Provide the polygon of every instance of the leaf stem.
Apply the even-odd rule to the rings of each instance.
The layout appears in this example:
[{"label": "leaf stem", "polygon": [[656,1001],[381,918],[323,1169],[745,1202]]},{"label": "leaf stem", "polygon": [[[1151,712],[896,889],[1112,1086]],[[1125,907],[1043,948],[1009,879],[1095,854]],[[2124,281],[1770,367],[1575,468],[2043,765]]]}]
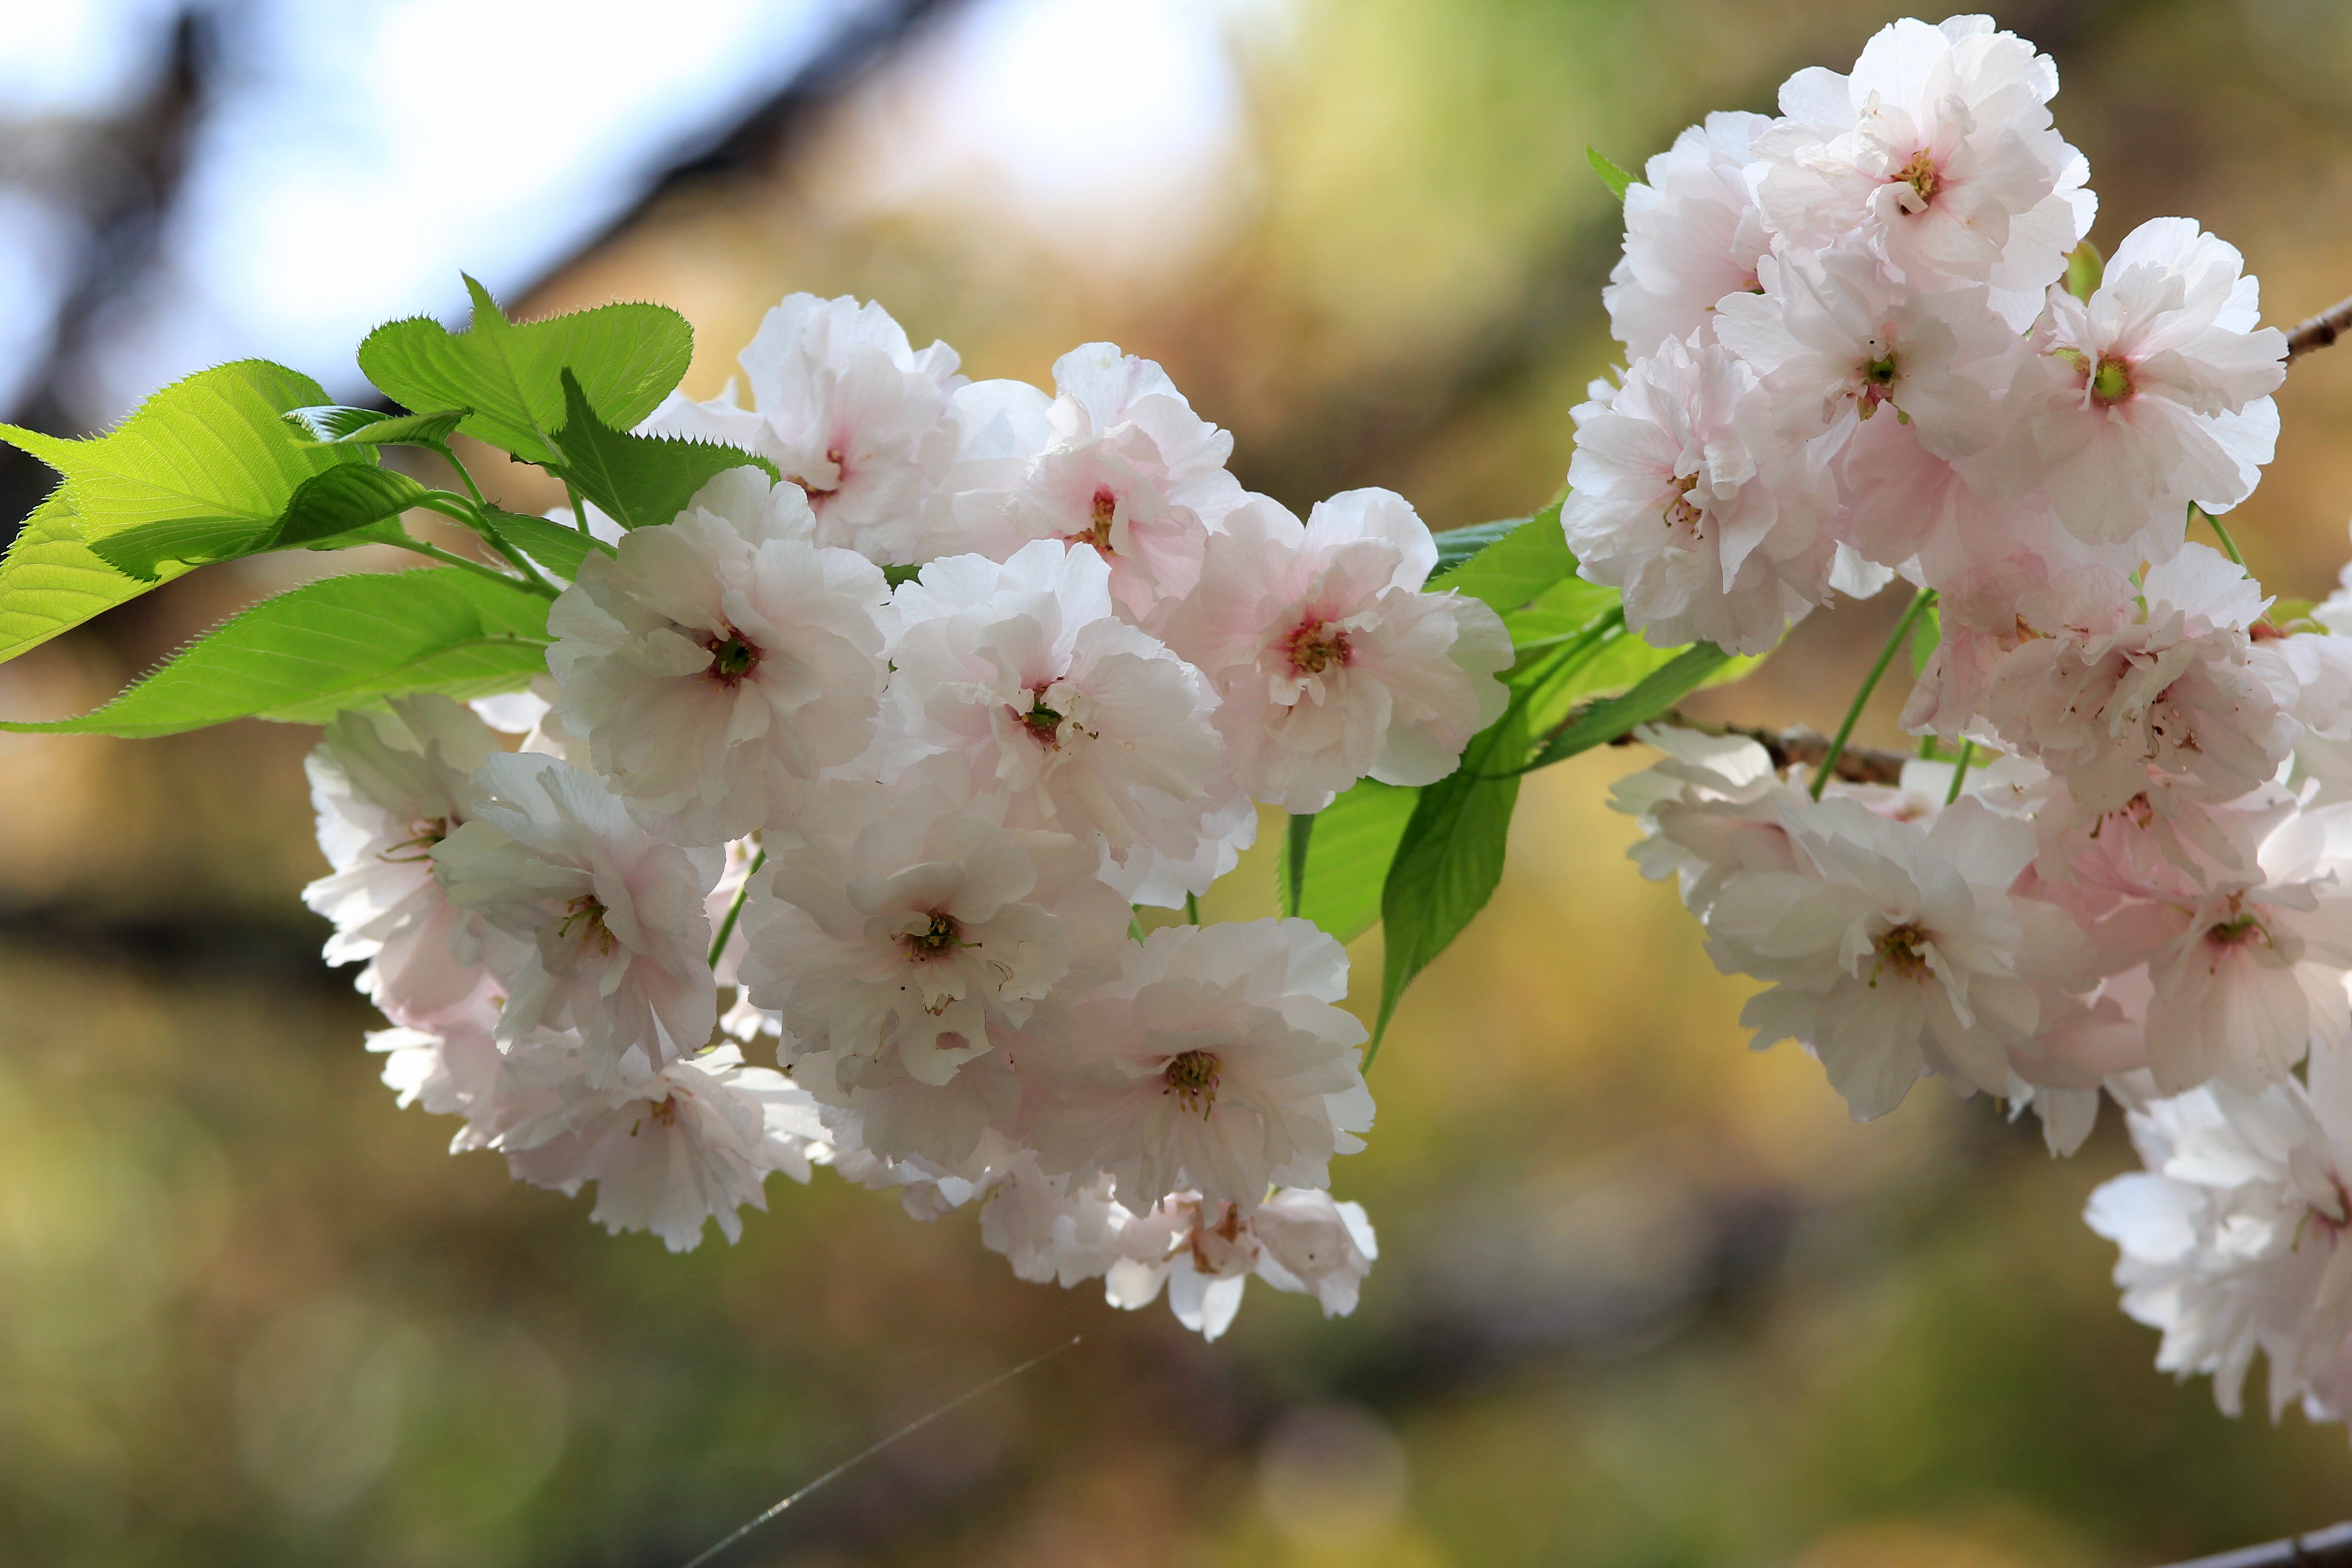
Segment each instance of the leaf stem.
[{"label": "leaf stem", "polygon": [[709,965],[715,969],[726,945],[736,930],[747,900],[750,879],[765,865],[765,851],[762,847],[754,857],[745,875],[745,879],[719,926],[708,959]]},{"label": "leaf stem", "polygon": [[1954,774],[1944,803],[1948,806],[1956,803],[1961,795],[1965,777],[1971,762],[1973,752],[1973,742],[1964,738],[1955,766]]},{"label": "leaf stem", "polygon": [[559,593],[543,579],[534,582],[516,578],[485,564],[404,535],[399,539],[383,541],[395,546],[465,570],[509,587],[520,587],[552,600]]},{"label": "leaf stem", "polygon": [[591,531],[587,519],[584,500],[577,488],[569,479],[562,481],[567,499],[574,518],[575,528],[583,535],[590,535]]},{"label": "leaf stem", "polygon": [[424,444],[426,447],[443,458],[457,474],[477,507],[487,507],[488,503],[469,471],[449,445],[445,441]]},{"label": "leaf stem", "polygon": [[[532,590],[551,598],[560,596],[561,590],[541,574],[534,563],[499,536],[483,516],[483,510],[467,506],[462,499],[446,491],[433,491],[415,503],[419,507],[453,519],[478,533],[524,578]],[[446,497],[446,500],[436,500],[434,497]]]},{"label": "leaf stem", "polygon": [[1913,599],[1878,656],[1856,694],[1810,786],[1811,798],[1819,800],[1873,692],[1900,649],[1904,647],[1916,621],[1936,601],[1935,590],[1923,588]]},{"label": "leaf stem", "polygon": [[1199,902],[1196,895],[1187,892],[1185,901],[1185,906],[1187,920],[1190,924],[1196,926],[1201,925]]}]

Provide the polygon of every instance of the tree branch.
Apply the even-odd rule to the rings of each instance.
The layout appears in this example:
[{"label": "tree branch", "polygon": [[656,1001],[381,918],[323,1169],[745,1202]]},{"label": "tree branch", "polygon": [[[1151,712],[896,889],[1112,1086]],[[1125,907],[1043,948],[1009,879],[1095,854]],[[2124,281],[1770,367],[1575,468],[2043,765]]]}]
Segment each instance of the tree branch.
[{"label": "tree branch", "polygon": [[2334,344],[2347,328],[2352,328],[2352,298],[2347,298],[2327,310],[2303,321],[2288,333],[2286,358],[2289,364],[2303,354]]},{"label": "tree branch", "polygon": [[2352,1568],[2352,1521],[2277,1541],[2174,1564],[2170,1568]]},{"label": "tree branch", "polygon": [[[1689,718],[1677,710],[1670,710],[1654,721],[1658,726],[1683,729],[1717,736],[1737,735],[1754,741],[1764,748],[1776,771],[1783,771],[1795,763],[1817,769],[1829,752],[1830,739],[1806,727],[1781,731]],[[1899,783],[1904,765],[1915,758],[1902,752],[1849,745],[1840,753],[1834,767],[1834,777],[1848,784],[1892,785]],[[1636,737],[1629,732],[1608,742],[1615,747],[1636,744]],[[2346,1559],[2347,1568],[2352,1568],[2352,1556]]]}]

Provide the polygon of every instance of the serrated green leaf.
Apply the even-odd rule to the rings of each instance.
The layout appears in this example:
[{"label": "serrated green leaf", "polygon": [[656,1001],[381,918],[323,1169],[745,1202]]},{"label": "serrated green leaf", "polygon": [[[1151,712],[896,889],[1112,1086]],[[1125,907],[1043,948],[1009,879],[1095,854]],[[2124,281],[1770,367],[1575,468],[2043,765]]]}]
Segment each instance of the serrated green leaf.
[{"label": "serrated green leaf", "polygon": [[882,568],[887,584],[892,587],[918,579],[925,563],[900,564],[887,564]]},{"label": "serrated green leaf", "polygon": [[609,555],[614,553],[611,546],[579,530],[541,518],[492,508],[486,510],[485,522],[495,542],[516,547],[543,569],[568,580],[577,576],[580,563],[592,550]]},{"label": "serrated green leaf", "polygon": [[555,470],[625,530],[672,523],[695,494],[719,474],[736,467],[758,466],[773,483],[782,479],[771,461],[733,447],[677,437],[636,436],[614,429],[599,417],[572,370],[561,372],[566,416],[554,439],[562,459]]},{"label": "serrated green leaf", "polygon": [[[27,517],[0,567],[0,660],[10,658],[154,586],[123,575],[92,552],[82,538],[72,509],[61,486]],[[189,569],[175,565],[161,571],[165,582]]]},{"label": "serrated green leaf", "polygon": [[270,523],[252,523],[216,519],[167,520],[117,531],[89,541],[93,552],[125,574],[152,583],[165,562],[205,564],[276,550],[346,548],[371,542],[394,542],[405,536],[397,527],[381,527],[436,492],[397,471],[360,464],[335,467],[305,481],[293,494],[283,515]]},{"label": "serrated green leaf", "polygon": [[63,721],[0,723],[7,731],[150,737],[253,716],[296,722],[323,722],[336,712],[409,692],[432,690],[464,699],[519,689],[545,668],[547,599],[455,568],[436,568],[394,574],[361,574],[324,579],[254,605],[210,631],[96,712]]},{"label": "serrated green leaf", "polygon": [[469,331],[453,334],[431,318],[411,318],[377,327],[359,347],[359,366],[373,384],[395,400],[420,413],[470,408],[456,428],[532,463],[551,466],[562,460],[551,434],[566,421],[561,373],[568,366],[578,374],[593,406],[604,423],[624,429],[641,422],[684,375],[691,356],[691,328],[677,311],[652,304],[614,304],[525,323],[510,323],[478,281],[466,278],[475,309]]},{"label": "serrated green leaf", "polygon": [[[156,392],[117,428],[100,437],[77,441],[0,425],[0,437],[59,470],[81,541],[96,557],[152,587],[163,562],[215,560],[274,527],[297,489],[306,481],[338,466],[373,462],[373,453],[308,445],[279,417],[287,410],[320,402],[324,395],[308,376],[268,362],[245,360],[200,373]],[[110,549],[107,542],[135,529],[154,531]]]},{"label": "serrated green leaf", "polygon": [[1631,185],[1638,182],[1637,176],[1614,163],[1592,146],[1588,145],[1588,160],[1591,166],[1609,188],[1613,197],[1622,205]]},{"label": "serrated green leaf", "polygon": [[1368,1067],[1410,983],[1450,944],[1490,899],[1503,870],[1509,825],[1519,788],[1519,776],[1507,763],[1523,753],[1528,742],[1523,707],[1516,701],[1501,721],[1472,741],[1456,773],[1420,789],[1381,889],[1381,911],[1384,932],[1382,991],[1367,1063]]},{"label": "serrated green leaf", "polygon": [[2103,279],[2104,259],[2098,248],[2085,237],[2067,255],[2064,281],[2067,291],[2079,300],[2087,300],[2099,288]]},{"label": "serrated green leaf", "polygon": [[324,405],[290,411],[283,417],[304,432],[305,437],[322,445],[379,446],[404,444],[438,447],[473,409],[455,408],[423,414],[394,415],[381,410],[337,405]]},{"label": "serrated green leaf", "polygon": [[1344,943],[1363,933],[1381,919],[1382,890],[1398,847],[1422,792],[1417,788],[1390,785],[1366,778],[1342,793],[1324,811],[1310,818],[1293,818],[1314,824],[1307,848],[1295,910]]},{"label": "serrated green leaf", "polygon": [[1590,583],[1571,574],[1553,584],[1523,606],[1504,616],[1505,626],[1511,633],[1515,647],[1521,647],[1577,634],[1621,605],[1618,590]]},{"label": "serrated green leaf", "polygon": [[1506,532],[1429,586],[1432,592],[1454,588],[1479,599],[1503,616],[1517,611],[1576,572],[1577,564],[1562,536],[1559,508],[1556,504]]},{"label": "serrated green leaf", "polygon": [[1686,647],[1669,661],[1644,677],[1621,696],[1589,706],[1555,731],[1518,772],[1531,772],[1608,742],[1663,715],[1684,696],[1707,681],[1733,658],[1717,645],[1702,643]]}]

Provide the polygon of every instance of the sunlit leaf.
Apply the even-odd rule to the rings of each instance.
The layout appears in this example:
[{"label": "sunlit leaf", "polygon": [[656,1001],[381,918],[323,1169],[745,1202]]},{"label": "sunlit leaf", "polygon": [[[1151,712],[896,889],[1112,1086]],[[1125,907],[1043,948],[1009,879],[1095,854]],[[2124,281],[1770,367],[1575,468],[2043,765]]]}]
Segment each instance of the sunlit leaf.
[{"label": "sunlit leaf", "polygon": [[[1507,531],[1430,584],[1432,590],[1455,589],[1485,602],[1501,615],[1516,611],[1576,572],[1577,563],[1562,536],[1559,505],[1555,505]],[[1442,543],[1451,534],[1438,536]]]},{"label": "sunlit leaf", "polygon": [[383,410],[334,405],[289,410],[285,419],[299,426],[308,437],[322,444],[352,446],[379,446],[404,444],[438,447],[473,409],[454,408],[422,414],[394,415]]},{"label": "sunlit leaf", "polygon": [[545,668],[547,599],[452,567],[392,574],[356,574],[315,582],[253,605],[213,629],[94,713],[59,721],[0,723],[4,730],[145,737],[173,733],[249,716],[321,723],[336,712],[408,692],[429,690],[466,698],[520,689]]},{"label": "sunlit leaf", "polygon": [[[0,566],[0,661],[12,658],[155,586],[121,574],[91,552],[82,539],[71,507],[61,486],[26,519]],[[167,581],[189,569],[184,566],[164,566],[159,579]]]},{"label": "sunlit leaf", "polygon": [[648,303],[614,304],[524,323],[510,323],[478,280],[465,279],[475,310],[469,331],[455,334],[427,317],[389,322],[373,331],[357,351],[361,369],[378,388],[419,413],[470,408],[456,428],[533,463],[553,465],[562,459],[551,435],[566,422],[562,371],[573,369],[600,418],[617,429],[641,422],[682,377],[691,358],[691,328],[678,312]]},{"label": "sunlit leaf", "polygon": [[1616,164],[1602,154],[1595,148],[1589,145],[1587,153],[1590,163],[1610,190],[1613,197],[1622,205],[1631,185],[1638,182],[1637,176]]},{"label": "sunlit leaf", "polygon": [[1340,794],[1324,811],[1311,817],[1293,818],[1293,824],[1312,823],[1297,881],[1297,898],[1292,912],[1305,916],[1338,940],[1348,942],[1369,929],[1381,918],[1382,889],[1398,847],[1421,791],[1365,779]]},{"label": "sunlit leaf", "polygon": [[728,445],[675,437],[637,436],[615,430],[600,418],[578,380],[568,368],[562,373],[566,419],[554,438],[562,458],[555,470],[625,530],[673,522],[690,499],[717,475],[735,467],[757,466],[774,482],[781,479],[772,461]]},{"label": "sunlit leaf", "polygon": [[1659,718],[1685,696],[1721,670],[1733,658],[1716,645],[1701,643],[1684,649],[1671,660],[1647,675],[1621,696],[1591,705],[1552,734],[1521,770],[1532,772],[1610,742]]},{"label": "sunlit leaf", "polygon": [[485,523],[496,542],[519,549],[541,568],[567,580],[577,576],[580,563],[592,550],[612,555],[612,547],[576,528],[545,519],[492,508],[485,514]]}]

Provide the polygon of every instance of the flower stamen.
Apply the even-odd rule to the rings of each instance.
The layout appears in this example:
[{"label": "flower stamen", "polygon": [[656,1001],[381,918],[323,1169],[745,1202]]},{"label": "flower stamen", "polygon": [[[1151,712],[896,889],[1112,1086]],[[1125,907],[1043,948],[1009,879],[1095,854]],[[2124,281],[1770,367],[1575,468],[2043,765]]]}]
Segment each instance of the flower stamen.
[{"label": "flower stamen", "polygon": [[1185,1050],[1170,1058],[1163,1071],[1164,1092],[1175,1095],[1182,1110],[1206,1117],[1213,1107],[1222,1073],[1222,1060],[1213,1053],[1196,1048]]}]

